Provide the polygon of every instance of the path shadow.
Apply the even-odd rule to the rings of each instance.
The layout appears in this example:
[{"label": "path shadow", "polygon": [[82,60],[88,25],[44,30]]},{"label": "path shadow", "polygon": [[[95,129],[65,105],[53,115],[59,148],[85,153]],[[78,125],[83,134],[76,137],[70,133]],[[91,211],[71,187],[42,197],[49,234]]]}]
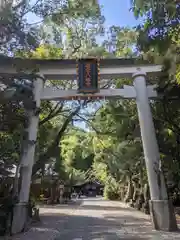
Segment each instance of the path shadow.
[{"label": "path shadow", "polygon": [[[35,225],[27,232],[25,237],[12,239],[15,240],[50,240],[48,239],[55,240],[106,240],[171,240],[171,239],[175,240],[180,239],[179,233],[171,233],[159,232],[153,231],[151,225],[150,221],[146,218],[140,217],[137,216],[137,211],[133,209],[129,208],[118,207],[108,206],[105,203],[105,206],[93,205],[84,205],[76,207],[73,205],[64,206],[62,205],[47,206],[47,207],[41,216],[41,222]],[[58,208],[63,208],[63,210],[58,212]],[[101,211],[98,216],[98,209]],[[111,213],[109,212],[115,210],[115,211]],[[92,211],[90,210],[97,210],[97,211]],[[66,208],[68,210],[66,213]]]},{"label": "path shadow", "polygon": [[[173,233],[173,237],[168,234],[160,232],[153,231],[150,224],[148,220],[139,219],[132,216],[112,216],[108,215],[103,218],[76,215],[56,214],[50,214],[42,216],[42,224],[39,228],[39,231],[58,231],[57,238],[56,236],[55,240],[72,240],[76,239],[89,240],[95,240],[99,239],[104,240],[139,240],[144,239],[142,240],[162,239],[167,240],[174,239],[179,239],[179,233]],[[163,238],[161,237],[163,234]]]},{"label": "path shadow", "polygon": [[[51,232],[52,228],[57,230],[58,228],[59,233],[55,240],[71,240],[75,239],[90,240],[100,239],[115,240],[123,239],[130,240],[149,239],[151,238],[141,238],[140,234],[136,232],[132,234],[133,230],[129,234],[125,226],[126,222],[124,221],[123,216],[120,222],[112,220],[104,219],[95,217],[83,216],[75,215],[77,216],[67,215],[63,215],[59,216],[60,215],[56,214],[51,215],[44,215],[42,219],[43,223],[41,227],[41,232],[44,228],[46,232],[48,227]],[[129,219],[130,222],[130,216]],[[132,216],[131,219],[132,222]],[[127,217],[126,220],[127,222]]]},{"label": "path shadow", "polygon": [[120,210],[127,211],[136,212],[136,210],[132,208],[133,209],[129,208],[125,208],[118,206],[112,207],[114,206],[108,206],[104,205],[106,206],[101,206],[97,204],[98,205],[81,205],[81,207],[79,208],[83,209],[92,210],[103,211],[101,210],[108,211],[122,211]]}]

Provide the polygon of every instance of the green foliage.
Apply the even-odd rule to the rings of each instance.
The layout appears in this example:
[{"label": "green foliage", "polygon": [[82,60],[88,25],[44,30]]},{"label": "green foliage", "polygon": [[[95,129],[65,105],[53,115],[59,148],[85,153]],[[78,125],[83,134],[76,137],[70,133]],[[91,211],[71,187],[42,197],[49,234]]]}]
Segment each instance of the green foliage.
[{"label": "green foliage", "polygon": [[82,184],[84,183],[86,179],[86,175],[84,171],[75,169],[74,167],[71,171],[72,172],[68,172],[68,175],[66,181],[70,183],[71,186],[78,184]]},{"label": "green foliage", "polygon": [[119,190],[119,186],[117,182],[113,178],[109,177],[107,180],[107,182],[104,189],[104,197],[105,199],[114,200],[118,200],[119,198],[119,193],[118,195]]},{"label": "green foliage", "polygon": [[106,184],[106,183],[108,176],[108,172],[107,165],[104,163],[97,161],[96,159],[98,156],[96,153],[94,161],[92,168],[93,168],[93,173],[95,176],[101,183]]},{"label": "green foliage", "polygon": [[10,168],[10,170],[13,166],[13,165],[18,163],[21,151],[22,146],[23,130],[22,130],[27,119],[24,111],[22,107],[17,103],[9,103],[5,104],[1,104],[0,107],[0,163],[1,167],[0,168],[0,174],[4,175],[4,172],[6,176],[6,169]]},{"label": "green foliage", "polygon": [[67,174],[67,179],[69,175],[69,181],[74,182],[72,183],[80,182],[84,182],[86,178],[86,174],[85,173],[91,168],[93,161],[94,154],[93,153],[91,146],[90,147],[91,142],[86,132],[83,131],[77,128],[75,128],[70,130],[66,136],[62,139],[61,144],[61,154],[63,162],[63,166]]},{"label": "green foliage", "polygon": [[180,7],[178,1],[172,1],[174,0],[167,1],[163,1],[155,0],[151,1],[145,0],[134,0],[136,1],[132,1],[132,4],[134,12],[137,17],[140,15],[144,15],[146,19],[146,23],[141,26],[139,26],[140,34],[141,45],[144,49],[148,47],[149,46],[158,47],[159,52],[165,52],[170,45],[172,40],[172,32],[176,32],[177,38],[179,34],[177,34],[177,28],[179,31],[179,19],[180,13],[179,15]]}]

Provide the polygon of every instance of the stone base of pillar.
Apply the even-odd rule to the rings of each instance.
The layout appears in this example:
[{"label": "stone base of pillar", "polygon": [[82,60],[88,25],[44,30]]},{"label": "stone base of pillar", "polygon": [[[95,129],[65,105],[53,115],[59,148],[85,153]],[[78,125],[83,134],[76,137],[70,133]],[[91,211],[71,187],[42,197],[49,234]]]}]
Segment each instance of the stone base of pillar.
[{"label": "stone base of pillar", "polygon": [[25,204],[19,203],[15,205],[13,215],[13,219],[12,223],[11,234],[16,234],[22,232],[25,228],[27,221],[28,213],[27,204]]},{"label": "stone base of pillar", "polygon": [[151,217],[154,229],[156,230],[167,231],[177,231],[177,229],[178,229],[175,215],[173,205],[171,200],[150,200],[149,202]]}]

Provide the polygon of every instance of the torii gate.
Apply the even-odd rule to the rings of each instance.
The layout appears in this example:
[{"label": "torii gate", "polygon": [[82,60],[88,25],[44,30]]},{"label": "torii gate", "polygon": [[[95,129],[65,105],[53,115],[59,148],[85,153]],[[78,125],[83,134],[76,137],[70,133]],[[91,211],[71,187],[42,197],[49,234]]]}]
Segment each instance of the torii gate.
[{"label": "torii gate", "polygon": [[[154,85],[146,85],[146,78],[157,76],[161,73],[162,67],[163,66],[150,64],[134,59],[103,59],[99,61],[100,69],[99,76],[96,68],[96,78],[106,79],[119,78],[132,78],[134,87],[125,85],[122,89],[103,89],[98,92],[95,90],[84,93],[77,93],[77,90],[54,90],[52,87],[44,88],[44,79],[57,80],[72,80],[77,79],[77,60],[27,60],[21,59],[5,58],[0,63],[0,74],[17,75],[17,67],[18,69],[18,74],[23,74],[25,70],[30,73],[36,68],[36,77],[33,83],[33,92],[36,109],[29,112],[30,116],[28,130],[28,147],[22,158],[22,181],[19,198],[19,202],[15,208],[12,231],[12,233],[20,232],[23,228],[26,221],[26,208],[28,203],[31,180],[32,168],[34,163],[35,143],[36,143],[39,118],[38,110],[40,107],[41,100],[55,100],[66,99],[95,97],[136,99],[138,113],[145,159],[151,198],[150,205],[151,216],[154,228],[158,230],[172,231],[177,229],[177,226],[172,204],[168,197],[163,174],[161,170],[159,151],[155,132],[151,110],[149,103],[149,99],[158,97]],[[83,82],[83,75],[80,77]]]}]

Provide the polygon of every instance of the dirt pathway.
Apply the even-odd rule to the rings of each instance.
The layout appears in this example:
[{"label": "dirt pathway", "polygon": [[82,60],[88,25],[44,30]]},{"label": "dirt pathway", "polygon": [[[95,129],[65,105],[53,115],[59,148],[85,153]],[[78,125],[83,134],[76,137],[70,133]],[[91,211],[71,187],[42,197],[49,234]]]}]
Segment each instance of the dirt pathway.
[{"label": "dirt pathway", "polygon": [[47,206],[40,209],[41,215],[41,223],[33,227],[27,232],[18,236],[9,239],[13,240],[120,240],[134,240],[145,239],[160,240],[162,239],[167,240],[180,239],[180,233],[166,233],[153,231],[151,227],[150,217],[142,213],[128,207],[124,204],[119,202],[105,201],[101,199],[89,198],[90,199],[85,199],[81,205],[59,206]]}]

